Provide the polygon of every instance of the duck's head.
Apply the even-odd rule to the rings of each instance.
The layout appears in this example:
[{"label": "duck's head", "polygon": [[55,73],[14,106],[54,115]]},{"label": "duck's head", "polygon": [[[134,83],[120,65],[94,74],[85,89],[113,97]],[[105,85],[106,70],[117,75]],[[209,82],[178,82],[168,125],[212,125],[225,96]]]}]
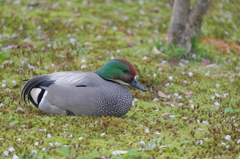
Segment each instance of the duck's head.
[{"label": "duck's head", "polygon": [[110,80],[119,83],[123,85],[131,85],[136,88],[143,91],[146,91],[146,89],[137,82],[136,77],[136,71],[133,65],[129,62],[125,60],[121,59],[113,59],[113,60],[109,62],[103,67],[98,71],[96,73],[103,78],[107,80]]}]

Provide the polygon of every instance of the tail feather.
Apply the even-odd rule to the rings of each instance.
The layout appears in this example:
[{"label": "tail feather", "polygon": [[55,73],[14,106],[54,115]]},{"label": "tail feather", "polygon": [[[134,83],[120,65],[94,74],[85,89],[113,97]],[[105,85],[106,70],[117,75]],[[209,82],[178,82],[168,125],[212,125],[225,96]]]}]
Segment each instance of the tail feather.
[{"label": "tail feather", "polygon": [[41,86],[47,87],[53,83],[55,82],[49,78],[52,76],[48,75],[39,75],[41,76],[37,76],[27,81],[26,83],[22,89],[21,93],[21,97],[26,104],[27,102],[25,101],[29,100],[36,106],[37,106],[32,97],[31,96],[31,90],[34,88],[41,88]]}]

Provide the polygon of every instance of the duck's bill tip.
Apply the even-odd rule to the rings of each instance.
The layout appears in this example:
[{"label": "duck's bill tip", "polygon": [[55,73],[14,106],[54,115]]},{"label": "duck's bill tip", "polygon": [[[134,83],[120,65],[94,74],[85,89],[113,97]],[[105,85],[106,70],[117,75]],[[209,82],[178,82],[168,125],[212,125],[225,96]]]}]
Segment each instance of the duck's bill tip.
[{"label": "duck's bill tip", "polygon": [[146,92],[147,91],[144,87],[140,85],[136,79],[134,78],[130,84],[131,85],[136,88],[142,91]]}]

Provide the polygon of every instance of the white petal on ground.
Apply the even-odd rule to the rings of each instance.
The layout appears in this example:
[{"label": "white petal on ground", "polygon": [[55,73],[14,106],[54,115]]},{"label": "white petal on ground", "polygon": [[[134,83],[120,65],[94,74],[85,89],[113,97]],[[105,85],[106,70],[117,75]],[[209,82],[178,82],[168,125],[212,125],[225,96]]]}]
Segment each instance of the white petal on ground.
[{"label": "white petal on ground", "polygon": [[218,102],[214,102],[215,107],[216,106],[220,106],[220,103]]},{"label": "white petal on ground", "polygon": [[150,133],[149,129],[145,129],[146,134],[147,133]]},{"label": "white petal on ground", "polygon": [[174,78],[171,76],[168,77],[170,81],[171,80]]},{"label": "white petal on ground", "polygon": [[188,74],[190,77],[194,75],[192,74],[194,73],[190,72]]},{"label": "white petal on ground", "polygon": [[19,157],[18,156],[14,154],[12,159],[18,159]]},{"label": "white petal on ground", "polygon": [[82,65],[81,68],[81,69],[86,68],[86,65]]},{"label": "white petal on ground", "polygon": [[116,150],[111,153],[114,155],[119,155],[123,154],[128,153],[128,151]]},{"label": "white petal on ground", "polygon": [[80,140],[81,140],[84,138],[82,137],[77,138]]},{"label": "white petal on ground", "polygon": [[51,138],[51,135],[49,134],[47,134],[47,138]]},{"label": "white petal on ground", "polygon": [[3,153],[5,156],[9,156],[9,151],[4,151]]},{"label": "white petal on ground", "polygon": [[101,133],[100,136],[103,136],[107,133]]},{"label": "white petal on ground", "polygon": [[34,146],[38,146],[39,142],[35,142],[34,145]]},{"label": "white petal on ground", "polygon": [[237,144],[240,144],[240,138],[237,142]]},{"label": "white petal on ground", "polygon": [[9,149],[7,149],[11,152],[15,150],[14,149],[13,147],[9,147]]},{"label": "white petal on ground", "polygon": [[38,152],[36,150],[32,150],[31,153],[36,154]]},{"label": "white petal on ground", "polygon": [[230,141],[231,140],[231,136],[230,135],[226,135],[225,138],[226,140]]},{"label": "white petal on ground", "polygon": [[82,59],[81,62],[81,63],[85,63],[86,61],[86,59]]}]

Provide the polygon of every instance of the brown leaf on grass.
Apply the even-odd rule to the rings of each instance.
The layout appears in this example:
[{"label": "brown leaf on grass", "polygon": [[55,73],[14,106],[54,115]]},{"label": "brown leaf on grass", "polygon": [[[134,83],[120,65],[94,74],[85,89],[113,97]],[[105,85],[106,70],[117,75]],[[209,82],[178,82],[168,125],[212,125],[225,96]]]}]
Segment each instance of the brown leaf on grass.
[{"label": "brown leaf on grass", "polygon": [[210,64],[210,60],[202,58],[201,65],[204,66],[209,65]]},{"label": "brown leaf on grass", "polygon": [[158,91],[158,95],[163,98],[169,98],[166,94],[160,91]]},{"label": "brown leaf on grass", "polygon": [[179,103],[175,102],[168,101],[166,102],[162,102],[167,105],[174,106],[178,104]]},{"label": "brown leaf on grass", "polygon": [[154,46],[151,52],[153,54],[161,54],[161,52],[156,48],[158,47]]},{"label": "brown leaf on grass", "polygon": [[160,116],[163,118],[170,116],[169,115],[169,113],[164,113]]},{"label": "brown leaf on grass", "polygon": [[194,92],[192,91],[187,91],[186,93],[186,97],[188,98],[192,98],[191,97]]},{"label": "brown leaf on grass", "polygon": [[21,112],[25,112],[25,111],[22,107],[18,106],[16,110]]},{"label": "brown leaf on grass", "polygon": [[150,10],[153,12],[157,12],[161,9],[159,7],[155,7]]}]

